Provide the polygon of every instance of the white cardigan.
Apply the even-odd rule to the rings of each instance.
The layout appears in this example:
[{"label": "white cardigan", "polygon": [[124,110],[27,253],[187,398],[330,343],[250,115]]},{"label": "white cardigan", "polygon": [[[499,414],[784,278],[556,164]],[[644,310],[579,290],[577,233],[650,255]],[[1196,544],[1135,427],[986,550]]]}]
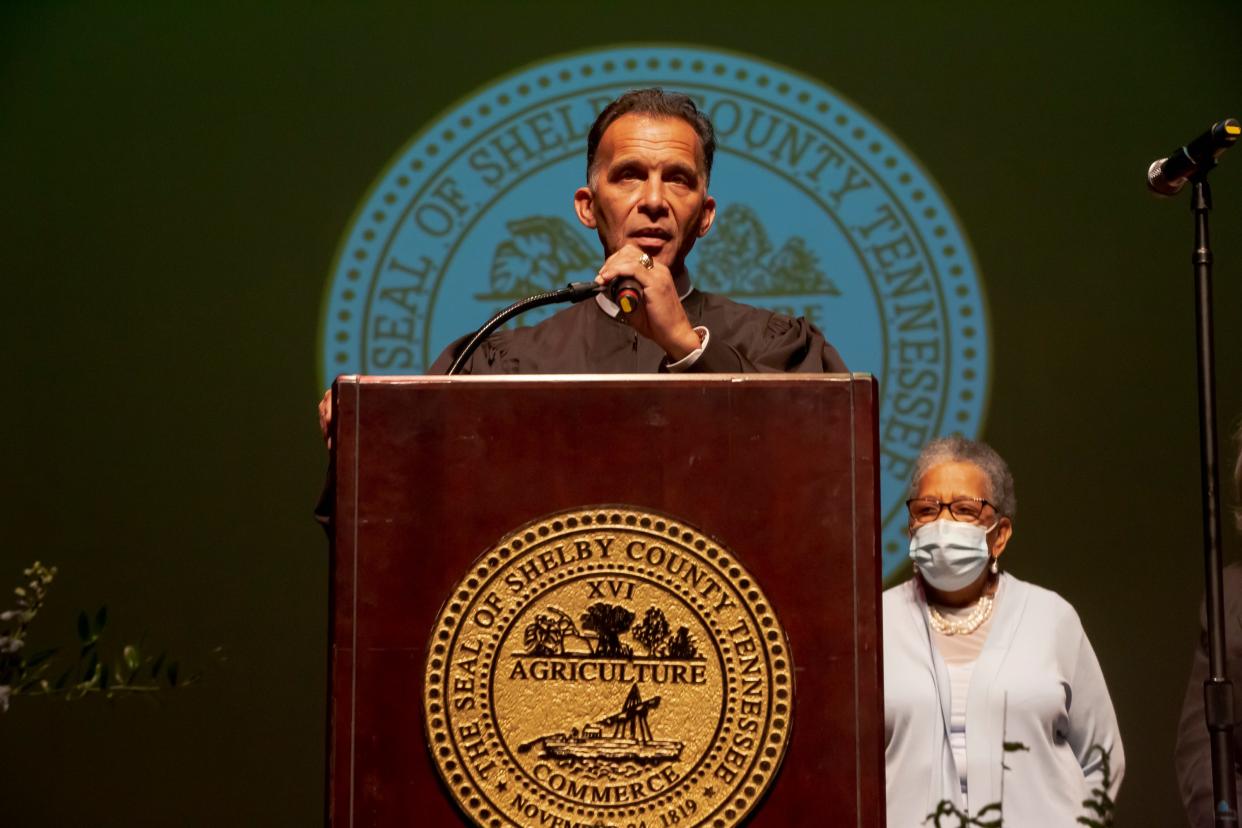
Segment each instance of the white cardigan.
[{"label": "white cardigan", "polygon": [[[967,780],[971,812],[1001,800],[1006,828],[1071,828],[1079,816],[1092,815],[1082,804],[1103,781],[1099,753],[1089,749],[1097,744],[1110,751],[1111,777],[1109,795],[1115,799],[1124,773],[1124,754],[1114,710],[1099,664],[1073,607],[1055,593],[1002,574],[987,639],[973,670],[967,700]],[[964,809],[958,774],[947,733],[950,716],[949,677],[945,663],[931,641],[923,590],[913,579],[883,592],[883,616],[887,798],[887,823],[890,828],[917,828],[944,798]],[[1029,750],[1004,753],[1002,742],[1024,744]],[[1004,773],[1002,801],[1002,761],[1010,769]]]}]

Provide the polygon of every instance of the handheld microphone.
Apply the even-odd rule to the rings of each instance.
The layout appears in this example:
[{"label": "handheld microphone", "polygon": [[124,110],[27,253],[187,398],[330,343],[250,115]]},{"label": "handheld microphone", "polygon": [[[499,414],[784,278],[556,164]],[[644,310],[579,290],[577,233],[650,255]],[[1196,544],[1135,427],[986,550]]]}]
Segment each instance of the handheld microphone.
[{"label": "handheld microphone", "polygon": [[638,310],[643,305],[643,297],[641,284],[635,279],[628,277],[623,277],[612,281],[610,289],[610,298],[620,309],[622,315],[629,316]]},{"label": "handheld microphone", "polygon": [[1161,196],[1171,196],[1177,194],[1186,183],[1197,175],[1212,168],[1221,154],[1234,144],[1242,133],[1242,127],[1237,120],[1230,118],[1213,124],[1209,129],[1165,158],[1152,162],[1147,173],[1148,189]]}]

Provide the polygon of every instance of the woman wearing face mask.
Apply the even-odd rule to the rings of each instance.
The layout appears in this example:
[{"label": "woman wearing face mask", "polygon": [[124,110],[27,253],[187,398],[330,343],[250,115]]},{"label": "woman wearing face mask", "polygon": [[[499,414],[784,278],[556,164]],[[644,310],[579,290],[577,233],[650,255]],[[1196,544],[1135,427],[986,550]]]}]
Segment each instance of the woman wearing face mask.
[{"label": "woman wearing face mask", "polygon": [[913,578],[883,593],[887,811],[888,826],[917,827],[947,799],[961,812],[993,819],[1002,813],[1005,827],[1074,826],[1094,788],[1104,788],[1102,751],[1107,751],[1111,774],[1106,793],[1115,799],[1124,771],[1124,756],[1114,711],[1100,667],[1074,609],[1057,594],[1014,578],[1002,570],[999,559],[1012,539],[1016,503],[1012,477],[1003,459],[987,445],[955,435],[928,443],[915,464],[908,504]]}]

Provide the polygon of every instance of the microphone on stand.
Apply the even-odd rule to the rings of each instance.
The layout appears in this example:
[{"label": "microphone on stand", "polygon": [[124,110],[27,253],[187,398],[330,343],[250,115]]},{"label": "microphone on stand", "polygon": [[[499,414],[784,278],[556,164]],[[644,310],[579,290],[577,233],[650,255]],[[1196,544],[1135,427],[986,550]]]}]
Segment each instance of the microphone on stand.
[{"label": "microphone on stand", "polygon": [[1218,489],[1215,378],[1212,303],[1212,253],[1209,241],[1209,213],[1212,203],[1208,175],[1222,153],[1239,140],[1242,129],[1237,120],[1226,118],[1166,158],[1155,160],[1148,170],[1148,187],[1161,196],[1175,195],[1188,182],[1192,185],[1191,209],[1194,219],[1194,244],[1191,259],[1194,274],[1198,388],[1200,463],[1206,620],[1205,624],[1208,674],[1203,683],[1204,721],[1209,736],[1213,810],[1212,824],[1218,828],[1238,828],[1238,819],[1233,710],[1233,685],[1228,676],[1224,611],[1225,601],[1220,542],[1220,498]]},{"label": "microphone on stand", "polygon": [[1165,158],[1158,159],[1149,166],[1147,177],[1148,188],[1157,195],[1170,196],[1177,194],[1187,182],[1197,175],[1214,167],[1220,155],[1235,143],[1242,134],[1242,127],[1237,120],[1230,118],[1213,124],[1209,129]]}]

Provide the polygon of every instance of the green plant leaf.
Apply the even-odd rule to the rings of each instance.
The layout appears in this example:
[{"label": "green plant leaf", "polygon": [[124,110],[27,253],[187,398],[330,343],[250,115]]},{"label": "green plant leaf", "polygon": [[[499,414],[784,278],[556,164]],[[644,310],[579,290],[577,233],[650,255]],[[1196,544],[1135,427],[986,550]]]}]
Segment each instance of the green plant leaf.
[{"label": "green plant leaf", "polygon": [[44,674],[50,665],[47,661],[34,668],[21,671],[17,676],[13,677],[12,683],[14,687],[14,692],[22,692],[32,687],[41,681]]},{"label": "green plant leaf", "polygon": [[58,651],[58,648],[51,648],[39,652],[32,655],[25,660],[25,667],[32,668],[46,661]]},{"label": "green plant leaf", "polygon": [[97,612],[95,618],[95,632],[97,636],[100,633],[106,625],[108,617],[108,613],[106,605],[100,607]]},{"label": "green plant leaf", "polygon": [[158,678],[166,659],[167,652],[161,652],[153,662],[150,668],[150,677],[154,679]]},{"label": "green plant leaf", "polygon": [[77,630],[79,638],[83,643],[88,642],[91,638],[91,632],[89,619],[85,611],[80,611],[77,622]]},{"label": "green plant leaf", "polygon": [[122,653],[125,665],[131,673],[137,671],[141,663],[140,655],[137,647],[133,645],[126,645],[123,649]]},{"label": "green plant leaf", "polygon": [[57,678],[52,687],[57,691],[63,690],[67,685],[72,673],[72,668],[70,668]]},{"label": "green plant leaf", "polygon": [[39,683],[39,679],[34,676],[30,676],[16,682],[12,686],[12,695],[18,695],[27,691],[32,687]]}]

